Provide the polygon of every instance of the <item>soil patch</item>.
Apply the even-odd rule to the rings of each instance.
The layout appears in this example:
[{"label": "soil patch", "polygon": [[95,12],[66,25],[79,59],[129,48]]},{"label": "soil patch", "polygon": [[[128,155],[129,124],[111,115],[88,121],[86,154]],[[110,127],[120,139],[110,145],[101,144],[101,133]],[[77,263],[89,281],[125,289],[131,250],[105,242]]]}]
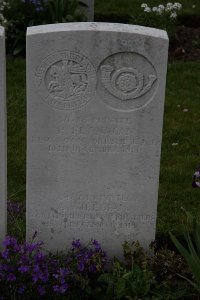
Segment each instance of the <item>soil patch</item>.
[{"label": "soil patch", "polygon": [[177,28],[176,34],[176,38],[170,43],[169,52],[169,59],[170,61],[179,60],[189,60],[191,61],[200,60],[200,27],[196,28],[187,27],[183,26],[181,26]]}]

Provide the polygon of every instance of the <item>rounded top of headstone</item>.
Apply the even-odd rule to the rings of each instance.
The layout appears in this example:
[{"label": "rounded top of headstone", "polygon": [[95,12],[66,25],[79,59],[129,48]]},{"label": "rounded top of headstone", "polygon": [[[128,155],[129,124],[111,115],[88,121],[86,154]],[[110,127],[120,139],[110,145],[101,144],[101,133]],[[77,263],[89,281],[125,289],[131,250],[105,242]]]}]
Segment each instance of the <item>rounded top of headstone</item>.
[{"label": "rounded top of headstone", "polygon": [[37,26],[29,27],[27,29],[27,35],[43,34],[48,33],[56,32],[69,31],[94,31],[115,32],[139,34],[139,35],[150,36],[157,38],[160,38],[168,40],[168,36],[166,31],[153,28],[135,25],[122,24],[118,23],[110,23],[88,22],[74,22],[72,23],[67,23],[53,24]]}]

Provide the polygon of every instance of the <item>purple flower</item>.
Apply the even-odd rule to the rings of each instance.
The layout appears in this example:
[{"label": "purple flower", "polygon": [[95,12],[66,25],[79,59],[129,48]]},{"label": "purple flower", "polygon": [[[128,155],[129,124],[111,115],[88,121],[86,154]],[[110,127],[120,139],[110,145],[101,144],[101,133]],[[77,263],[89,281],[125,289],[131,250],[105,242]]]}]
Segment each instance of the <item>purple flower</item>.
[{"label": "purple flower", "polygon": [[18,264],[19,266],[24,265],[29,265],[30,264],[30,260],[29,255],[25,254],[22,252],[20,254],[20,259],[19,257]]},{"label": "purple flower", "polygon": [[80,239],[77,239],[72,242],[73,249],[79,249],[81,246]]},{"label": "purple flower", "polygon": [[45,272],[41,272],[39,278],[42,282],[47,282],[49,278],[49,274],[47,270]]},{"label": "purple flower", "polygon": [[41,269],[39,265],[35,265],[33,269],[32,275],[32,279],[34,283],[39,282],[37,281],[47,282],[49,278],[49,274],[48,272],[47,265],[44,271],[42,268]]},{"label": "purple flower", "polygon": [[83,271],[85,267],[85,263],[82,261],[81,262],[80,261],[78,265],[78,269],[80,272],[84,272]]},{"label": "purple flower", "polygon": [[1,264],[0,267],[0,272],[4,272],[4,271],[8,273],[11,272],[9,273],[13,272],[13,267],[12,267],[7,263],[3,264]]},{"label": "purple flower", "polygon": [[22,273],[25,273],[29,271],[30,267],[28,266],[21,266],[17,269]]},{"label": "purple flower", "polygon": [[71,273],[70,270],[69,270],[66,268],[60,268],[59,271],[60,276],[63,277],[69,275]]},{"label": "purple flower", "polygon": [[17,242],[16,238],[8,236],[7,236],[3,243],[3,246],[6,248],[10,247],[11,248],[13,249],[11,250],[17,251],[19,250],[19,246]]},{"label": "purple flower", "polygon": [[2,258],[6,260],[7,259],[9,258],[9,250],[6,250],[1,253]]},{"label": "purple flower", "polygon": [[7,280],[7,281],[14,282],[16,280],[16,276],[14,274],[10,273],[9,275],[8,273]]},{"label": "purple flower", "polygon": [[54,285],[53,288],[54,292],[61,294],[64,294],[68,289],[68,285],[66,282],[65,284],[59,285]]},{"label": "purple flower", "polygon": [[59,287],[60,289],[59,285],[54,285],[53,288],[54,292],[60,293],[59,292]]},{"label": "purple flower", "polygon": [[41,252],[37,252],[34,258],[36,262],[37,261],[43,261],[46,257],[46,255],[45,254]]},{"label": "purple flower", "polygon": [[70,286],[77,288],[82,282],[82,280],[89,279],[92,274],[99,272],[104,266],[107,261],[106,255],[101,249],[100,244],[94,239],[86,248],[81,245],[80,239],[77,239],[72,242],[72,247],[65,259],[51,255],[47,255],[41,251],[41,247],[42,243],[27,243],[19,244],[15,238],[8,236],[4,242],[5,251],[0,252],[0,286],[9,285],[13,285],[18,295],[25,295],[25,291],[30,289],[30,285],[34,287],[33,292],[33,297],[43,297],[51,286],[54,293],[62,295],[66,294],[68,291]]},{"label": "purple flower", "polygon": [[37,265],[35,265],[33,269],[32,275],[32,279],[35,284],[40,278],[40,267]]},{"label": "purple flower", "polygon": [[95,250],[98,251],[102,250],[101,249],[101,246],[98,241],[94,240],[93,239],[92,244],[94,247],[95,245]]},{"label": "purple flower", "polygon": [[24,247],[24,251],[26,252],[30,252],[31,254],[31,252],[39,250],[40,248],[43,244],[41,241],[40,243],[36,243],[28,244],[30,243],[25,243]]}]

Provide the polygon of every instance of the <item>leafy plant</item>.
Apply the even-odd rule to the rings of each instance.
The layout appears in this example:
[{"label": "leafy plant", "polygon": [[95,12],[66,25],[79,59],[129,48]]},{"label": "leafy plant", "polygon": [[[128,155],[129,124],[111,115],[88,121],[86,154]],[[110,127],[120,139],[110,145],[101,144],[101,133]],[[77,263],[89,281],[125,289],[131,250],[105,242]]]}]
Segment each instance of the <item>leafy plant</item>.
[{"label": "leafy plant", "polygon": [[80,240],[73,240],[71,249],[66,254],[55,255],[44,253],[41,247],[44,244],[40,242],[36,243],[34,242],[35,234],[31,243],[19,243],[16,238],[7,236],[3,244],[4,248],[2,252],[0,252],[0,288],[1,292],[0,297],[1,300],[16,299],[44,299],[60,299],[60,296],[65,296],[65,299],[80,299],[80,295],[84,289],[85,295],[89,294],[90,288],[90,284],[95,276],[97,276],[102,270],[107,262],[107,256],[102,250],[100,245],[96,240],[92,240],[90,244],[85,247],[80,243]]},{"label": "leafy plant", "polygon": [[61,23],[65,22],[84,21],[84,16],[79,10],[79,6],[86,7],[88,6],[82,1],[72,0],[5,0],[0,5],[0,22],[6,29],[7,43],[7,47],[8,51],[14,55],[25,54],[26,36],[26,27],[44,24]]},{"label": "leafy plant", "polygon": [[125,265],[116,258],[113,261],[112,272],[108,273],[105,273],[100,276],[98,281],[105,286],[106,290],[106,299],[114,299],[118,300],[123,299],[136,299],[140,298],[145,299],[150,293],[152,285],[154,281],[154,277],[152,271],[148,268],[147,263],[147,258],[143,250],[140,246],[138,242],[134,243],[125,242],[123,246],[126,263]]},{"label": "leafy plant", "polygon": [[175,27],[177,24],[177,18],[178,14],[182,7],[181,3],[175,2],[174,4],[170,2],[165,5],[161,4],[157,6],[151,7],[150,7],[145,3],[144,2],[141,6],[142,11],[138,14],[132,15],[131,20],[130,22],[136,24],[146,26],[153,27],[165,30],[167,31],[170,38],[174,38],[175,34]]},{"label": "leafy plant", "polygon": [[[197,222],[196,218],[192,216],[189,212],[185,211],[187,218],[187,225],[185,228],[184,236],[187,243],[187,248],[182,245],[171,232],[170,235],[173,242],[179,251],[185,259],[190,269],[196,280],[196,283],[185,277],[184,278],[192,284],[199,293],[200,293],[200,223],[198,222]],[[190,231],[190,227],[191,229],[191,234]]]},{"label": "leafy plant", "polygon": [[1,17],[1,23],[6,29],[7,47],[7,51],[15,55],[25,52],[26,36],[25,35],[27,26],[35,25],[35,21],[33,21],[37,19],[37,11],[34,3],[30,1],[25,2],[20,0],[5,0],[0,5],[0,10],[3,20]]},{"label": "leafy plant", "polygon": [[78,7],[79,5],[87,7],[88,6],[81,1],[71,0],[51,0],[47,1],[41,0],[42,8],[43,12],[42,16],[43,20],[42,22],[46,24],[49,23],[60,23],[67,22],[80,21],[84,19],[84,16],[79,13],[78,11]]}]

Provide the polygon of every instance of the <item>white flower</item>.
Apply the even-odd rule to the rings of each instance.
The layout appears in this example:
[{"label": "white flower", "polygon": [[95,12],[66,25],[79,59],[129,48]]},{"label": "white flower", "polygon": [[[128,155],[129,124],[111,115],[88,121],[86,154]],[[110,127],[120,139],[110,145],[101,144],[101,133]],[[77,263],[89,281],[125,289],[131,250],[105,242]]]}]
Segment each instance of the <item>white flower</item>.
[{"label": "white flower", "polygon": [[145,7],[144,12],[151,12],[151,8],[149,7]]},{"label": "white flower", "polygon": [[158,7],[157,12],[157,13],[161,15],[163,12],[163,10]]},{"label": "white flower", "polygon": [[178,145],[177,141],[176,143],[172,143],[172,146],[177,146]]},{"label": "white flower", "polygon": [[171,14],[170,17],[170,18],[175,19],[177,16],[177,12],[176,14],[175,12]]},{"label": "white flower", "polygon": [[190,110],[187,109],[183,109],[183,112],[188,112]]},{"label": "white flower", "polygon": [[157,7],[153,7],[152,10],[153,12],[157,12],[158,8]]},{"label": "white flower", "polygon": [[200,178],[200,172],[198,171],[197,170],[194,174],[194,175],[196,178]]},{"label": "white flower", "polygon": [[3,14],[0,13],[0,20],[4,21],[4,17]]},{"label": "white flower", "polygon": [[143,3],[142,5],[141,3],[141,8],[145,8],[149,6],[145,3]]},{"label": "white flower", "polygon": [[196,5],[192,5],[192,8],[196,8]]},{"label": "white flower", "polygon": [[168,2],[166,6],[171,8],[172,6],[173,8],[173,3],[169,2],[169,4]]},{"label": "white flower", "polygon": [[183,7],[182,6],[181,4],[176,2],[175,4],[174,2],[173,9],[178,10],[179,10]]},{"label": "white flower", "polygon": [[169,7],[171,6],[165,8],[166,13],[167,12],[169,12],[173,10],[173,7]]},{"label": "white flower", "polygon": [[160,5],[157,7],[161,10],[164,10],[165,9],[164,5],[160,4],[162,5]]}]

